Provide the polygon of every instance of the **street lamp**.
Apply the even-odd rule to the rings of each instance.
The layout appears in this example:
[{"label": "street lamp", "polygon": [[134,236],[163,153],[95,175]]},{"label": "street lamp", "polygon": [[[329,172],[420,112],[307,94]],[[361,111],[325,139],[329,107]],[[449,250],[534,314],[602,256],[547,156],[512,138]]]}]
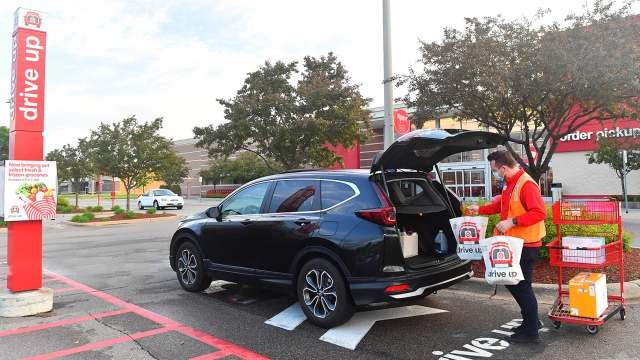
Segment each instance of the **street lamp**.
[{"label": "street lamp", "polygon": [[190,196],[191,183],[191,178],[189,175],[188,179],[187,192],[187,197],[189,200]]}]

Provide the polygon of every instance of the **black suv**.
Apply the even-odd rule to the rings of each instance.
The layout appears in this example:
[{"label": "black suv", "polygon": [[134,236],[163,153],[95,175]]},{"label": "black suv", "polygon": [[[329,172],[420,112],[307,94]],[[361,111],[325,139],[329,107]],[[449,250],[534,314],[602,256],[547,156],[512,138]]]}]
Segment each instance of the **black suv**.
[{"label": "black suv", "polygon": [[[456,255],[456,242],[449,222],[450,218],[461,216],[460,199],[428,175],[439,161],[452,154],[483,148],[494,148],[505,140],[494,133],[473,131],[432,129],[415,131],[397,139],[387,150],[377,155],[370,170],[314,170],[289,172],[258,179],[244,185],[225,198],[220,205],[189,216],[178,226],[170,245],[170,263],[184,289],[188,291],[201,291],[208,288],[213,278],[261,287],[286,294],[296,295],[307,318],[317,326],[328,328],[344,324],[354,313],[356,304],[387,302],[426,296],[473,276],[469,261],[463,261]],[[418,233],[418,255],[404,257],[400,239],[400,231]],[[441,229],[447,237],[449,254],[436,253],[434,240]]]}]

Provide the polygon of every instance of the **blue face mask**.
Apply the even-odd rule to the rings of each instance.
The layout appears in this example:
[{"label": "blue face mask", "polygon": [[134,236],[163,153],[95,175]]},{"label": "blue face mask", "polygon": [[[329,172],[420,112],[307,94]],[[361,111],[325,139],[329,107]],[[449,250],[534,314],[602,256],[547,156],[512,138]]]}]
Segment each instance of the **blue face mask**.
[{"label": "blue face mask", "polygon": [[494,171],[492,172],[495,179],[499,182],[504,182],[503,176],[502,178],[499,174],[499,172]]}]

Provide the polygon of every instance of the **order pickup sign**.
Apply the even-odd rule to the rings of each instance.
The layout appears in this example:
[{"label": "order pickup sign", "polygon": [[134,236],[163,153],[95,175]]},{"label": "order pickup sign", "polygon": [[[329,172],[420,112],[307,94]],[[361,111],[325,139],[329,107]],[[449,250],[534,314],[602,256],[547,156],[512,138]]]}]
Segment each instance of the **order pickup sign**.
[{"label": "order pickup sign", "polygon": [[0,215],[6,221],[16,221],[39,220],[56,219],[56,195],[57,179],[56,162],[44,161],[5,160],[0,166]]}]

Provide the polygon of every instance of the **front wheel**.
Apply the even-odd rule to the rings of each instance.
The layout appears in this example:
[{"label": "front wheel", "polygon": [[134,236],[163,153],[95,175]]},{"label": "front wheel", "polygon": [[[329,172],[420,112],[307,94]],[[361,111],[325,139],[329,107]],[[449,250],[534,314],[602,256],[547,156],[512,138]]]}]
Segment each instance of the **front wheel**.
[{"label": "front wheel", "polygon": [[182,206],[177,206],[177,209],[181,209],[184,207]]},{"label": "front wheel", "polygon": [[140,210],[144,210],[144,206],[142,205],[140,201],[138,203],[138,207]]},{"label": "front wheel", "polygon": [[192,292],[197,292],[202,291],[209,287],[212,281],[205,273],[201,255],[195,245],[191,242],[184,242],[179,248],[176,254],[176,273],[181,286],[187,291]]},{"label": "front wheel", "polygon": [[587,331],[591,334],[596,334],[598,332],[599,328],[599,326],[597,325],[586,325],[586,327]]},{"label": "front wheel", "polygon": [[355,312],[355,306],[342,275],[334,265],[325,259],[316,258],[307,262],[299,272],[297,284],[297,294],[302,309],[309,321],[315,325],[324,328],[332,328],[341,325],[350,320]]},{"label": "front wheel", "polygon": [[154,201],[154,207],[156,210],[160,210],[163,208],[161,207],[160,207],[157,201]]}]

